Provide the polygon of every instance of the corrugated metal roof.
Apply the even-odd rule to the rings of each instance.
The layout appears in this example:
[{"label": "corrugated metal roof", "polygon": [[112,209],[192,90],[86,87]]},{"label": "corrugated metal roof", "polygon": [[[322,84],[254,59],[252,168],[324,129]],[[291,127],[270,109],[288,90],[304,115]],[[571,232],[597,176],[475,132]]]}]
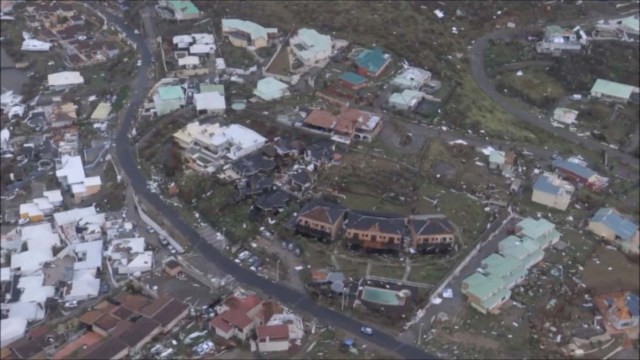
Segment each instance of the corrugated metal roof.
[{"label": "corrugated metal roof", "polygon": [[487,273],[494,276],[504,279],[513,273],[524,268],[523,264],[517,259],[513,257],[504,257],[498,254],[494,253],[484,259],[481,263]]},{"label": "corrugated metal roof", "polygon": [[601,79],[597,79],[593,86],[591,90],[591,94],[598,93],[608,96],[624,99],[628,99],[633,91],[633,86],[628,85]]},{"label": "corrugated metal roof", "polygon": [[173,86],[165,86],[158,88],[158,94],[161,100],[172,100],[181,99],[185,97],[184,91],[183,91],[182,87],[175,85]]},{"label": "corrugated metal roof", "polygon": [[598,174],[590,169],[581,165],[576,163],[563,160],[554,160],[552,163],[552,167],[562,169],[581,177],[582,178],[587,180]]},{"label": "corrugated metal roof", "polygon": [[504,281],[498,277],[489,275],[490,276],[485,276],[477,272],[463,280],[464,283],[468,284],[467,292],[472,294],[476,297],[480,299],[485,299],[489,298],[493,294],[503,289],[505,285]]},{"label": "corrugated metal roof", "polygon": [[612,208],[601,208],[596,213],[589,221],[602,223],[614,232],[619,237],[624,240],[630,240],[638,230],[639,226],[622,216],[619,212]]},{"label": "corrugated metal roof", "polygon": [[353,72],[347,72],[342,74],[339,78],[344,81],[345,81],[354,85],[359,85],[364,83],[368,80],[367,79],[360,75]]},{"label": "corrugated metal roof", "polygon": [[534,184],[533,187],[534,190],[540,191],[545,193],[557,195],[561,191],[561,187],[554,184],[549,176],[545,174],[541,174],[538,178]]},{"label": "corrugated metal roof", "polygon": [[355,61],[355,62],[358,67],[366,69],[369,73],[376,73],[386,65],[387,61],[381,49],[376,47],[376,48],[370,50],[365,48],[358,56]]}]

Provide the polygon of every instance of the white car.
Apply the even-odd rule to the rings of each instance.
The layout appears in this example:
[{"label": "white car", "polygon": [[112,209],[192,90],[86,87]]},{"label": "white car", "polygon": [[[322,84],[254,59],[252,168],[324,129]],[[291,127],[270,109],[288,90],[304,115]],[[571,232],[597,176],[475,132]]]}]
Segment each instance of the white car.
[{"label": "white car", "polygon": [[360,330],[363,334],[368,335],[373,335],[373,329],[367,326],[362,326]]},{"label": "white car", "polygon": [[170,253],[172,254],[176,254],[177,251],[176,250],[172,245],[170,245],[167,247]]},{"label": "white car", "polygon": [[64,304],[65,309],[66,308],[76,308],[78,305],[77,301],[69,301]]}]

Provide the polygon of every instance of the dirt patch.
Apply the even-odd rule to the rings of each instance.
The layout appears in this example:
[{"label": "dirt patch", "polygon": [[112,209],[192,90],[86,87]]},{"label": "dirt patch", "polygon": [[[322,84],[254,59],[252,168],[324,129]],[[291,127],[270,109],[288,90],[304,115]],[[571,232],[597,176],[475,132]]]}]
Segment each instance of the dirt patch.
[{"label": "dirt patch", "polygon": [[[637,293],[640,288],[640,280],[637,275],[640,270],[638,263],[634,263],[628,260],[625,255],[617,251],[601,246],[587,262],[584,269],[583,280],[587,287],[591,289],[594,295],[596,295],[623,290],[629,290]],[[633,277],[631,274],[637,274]]]},{"label": "dirt patch", "polygon": [[447,339],[445,340],[456,342],[463,344],[467,347],[472,347],[470,346],[486,348],[498,351],[500,345],[497,341],[480,335],[477,335],[466,332],[457,332],[452,335],[441,333],[440,335]]},{"label": "dirt patch", "polygon": [[288,75],[290,71],[290,61],[289,54],[287,46],[282,46],[270,65],[266,70],[267,73],[282,75]]}]

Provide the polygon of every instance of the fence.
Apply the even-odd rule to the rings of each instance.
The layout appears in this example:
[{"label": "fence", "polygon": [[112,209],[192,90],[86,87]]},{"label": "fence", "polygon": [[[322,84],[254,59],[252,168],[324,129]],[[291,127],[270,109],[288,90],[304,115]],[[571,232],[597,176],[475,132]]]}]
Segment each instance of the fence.
[{"label": "fence", "polygon": [[470,252],[447,277],[440,284],[431,294],[425,307],[419,311],[415,318],[409,322],[403,327],[406,329],[419,321],[431,304],[433,299],[445,288],[454,277],[459,275],[459,273],[469,262],[472,258],[476,256],[482,246],[492,239],[498,229],[509,222],[514,216],[510,210],[502,212],[497,218],[479,237],[479,239],[476,245]]}]

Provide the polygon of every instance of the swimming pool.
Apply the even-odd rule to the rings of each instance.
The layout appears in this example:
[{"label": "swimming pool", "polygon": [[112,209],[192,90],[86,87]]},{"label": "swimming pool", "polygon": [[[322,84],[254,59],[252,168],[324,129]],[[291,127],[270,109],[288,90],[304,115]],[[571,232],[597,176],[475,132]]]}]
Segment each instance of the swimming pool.
[{"label": "swimming pool", "polygon": [[392,306],[400,306],[404,305],[405,301],[405,297],[401,295],[396,291],[385,289],[365,286],[362,291],[361,300],[378,304]]}]

